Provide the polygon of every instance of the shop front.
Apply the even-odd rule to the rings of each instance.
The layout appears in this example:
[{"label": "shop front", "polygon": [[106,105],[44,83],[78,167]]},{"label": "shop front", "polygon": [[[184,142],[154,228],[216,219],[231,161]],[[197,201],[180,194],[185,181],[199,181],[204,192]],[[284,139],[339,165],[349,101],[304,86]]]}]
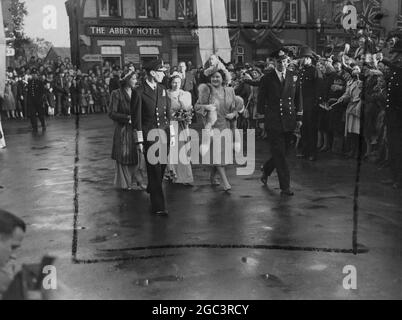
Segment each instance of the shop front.
[{"label": "shop front", "polygon": [[144,27],[124,26],[109,26],[87,25],[85,29],[85,35],[89,40],[90,45],[86,47],[86,50],[81,50],[81,65],[84,70],[91,68],[93,65],[101,63],[103,64],[107,62],[111,65],[121,67],[132,62],[138,69],[148,61],[157,58],[162,59],[169,63],[171,59],[171,41],[168,29]]}]

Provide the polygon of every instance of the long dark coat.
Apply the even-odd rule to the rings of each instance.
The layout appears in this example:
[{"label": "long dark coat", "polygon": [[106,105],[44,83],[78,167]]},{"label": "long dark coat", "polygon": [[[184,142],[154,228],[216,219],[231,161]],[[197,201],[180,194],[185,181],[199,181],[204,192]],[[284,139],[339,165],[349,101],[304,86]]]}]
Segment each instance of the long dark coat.
[{"label": "long dark coat", "polygon": [[298,82],[298,86],[300,90],[300,102],[302,105],[304,114],[303,121],[303,126],[314,124],[311,122],[316,122],[318,106],[317,103],[317,89],[318,73],[317,68],[311,65],[303,67],[299,74]]},{"label": "long dark coat", "polygon": [[[109,116],[115,123],[115,128],[113,140],[112,159],[123,165],[137,165],[139,162],[139,152],[137,148],[136,134],[135,129],[139,127],[140,120],[135,109],[139,109],[140,104],[138,95],[136,91],[132,89],[132,95],[131,100],[125,89],[118,89],[112,92],[110,105]],[[131,115],[132,124],[129,124],[129,116]]]}]

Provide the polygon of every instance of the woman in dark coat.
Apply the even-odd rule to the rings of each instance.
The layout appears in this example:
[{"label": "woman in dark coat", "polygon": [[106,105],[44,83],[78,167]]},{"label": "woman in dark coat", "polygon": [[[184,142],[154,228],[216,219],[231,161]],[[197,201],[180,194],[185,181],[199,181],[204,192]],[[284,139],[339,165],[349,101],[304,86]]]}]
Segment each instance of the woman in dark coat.
[{"label": "woman in dark coat", "polygon": [[142,190],[146,189],[140,169],[141,157],[140,146],[137,142],[135,128],[139,127],[138,125],[141,115],[138,110],[140,110],[140,101],[136,91],[134,89],[137,82],[137,76],[134,70],[129,70],[127,73],[122,75],[121,82],[121,88],[113,91],[111,97],[109,116],[115,123],[115,129],[113,141],[112,159],[116,161],[115,186],[120,189],[127,190],[132,190],[134,181]]}]

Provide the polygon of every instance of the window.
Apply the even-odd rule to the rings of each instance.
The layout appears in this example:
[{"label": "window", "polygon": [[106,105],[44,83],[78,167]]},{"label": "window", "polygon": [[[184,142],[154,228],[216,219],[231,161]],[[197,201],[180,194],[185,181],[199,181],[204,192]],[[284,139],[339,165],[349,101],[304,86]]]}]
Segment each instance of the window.
[{"label": "window", "polygon": [[297,23],[298,10],[297,1],[298,0],[292,0],[286,3],[285,18],[285,22]]},{"label": "window", "polygon": [[195,16],[194,15],[194,0],[177,0],[177,15],[178,19],[183,19],[187,18]]},{"label": "window", "polygon": [[238,1],[236,0],[226,0],[226,6],[227,16],[229,21],[238,21]]},{"label": "window", "polygon": [[121,17],[121,0],[100,0],[100,9],[99,7],[100,13],[100,17]]},{"label": "window", "polygon": [[242,65],[244,62],[244,56],[245,52],[244,47],[238,46],[236,52],[237,59],[237,63]]},{"label": "window", "polygon": [[269,0],[255,0],[254,7],[254,13],[255,21],[265,22],[269,22],[270,16],[269,11],[270,7],[269,4]]},{"label": "window", "polygon": [[245,52],[243,47],[238,46],[237,49],[237,54],[240,55],[244,55],[244,51]]},{"label": "window", "polygon": [[159,0],[137,0],[138,6],[138,16],[141,18],[158,18],[159,16]]},{"label": "window", "polygon": [[255,0],[254,3],[254,17],[255,21],[259,21],[261,20],[260,11],[260,0]]},{"label": "window", "polygon": [[268,22],[269,20],[269,1],[267,0],[262,0],[260,1],[261,9],[261,22]]},{"label": "window", "polygon": [[121,67],[122,58],[122,51],[120,46],[102,46],[101,49],[101,53],[104,63],[107,62],[112,66],[116,66]]}]

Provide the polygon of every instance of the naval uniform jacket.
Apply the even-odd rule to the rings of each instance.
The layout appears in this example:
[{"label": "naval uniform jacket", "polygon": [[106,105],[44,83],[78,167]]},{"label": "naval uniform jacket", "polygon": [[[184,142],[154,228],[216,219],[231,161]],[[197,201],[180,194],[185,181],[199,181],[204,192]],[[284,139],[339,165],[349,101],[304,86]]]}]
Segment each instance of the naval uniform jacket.
[{"label": "naval uniform jacket", "polygon": [[298,97],[297,78],[296,74],[287,69],[286,74],[286,79],[282,84],[275,70],[272,70],[265,75],[261,80],[258,97],[258,112],[265,115],[265,128],[270,131],[275,131],[279,133],[292,132],[296,129],[296,121],[300,121],[303,114],[303,111],[297,97]]},{"label": "naval uniform jacket", "polygon": [[386,78],[387,82],[386,111],[388,121],[387,125],[402,130],[402,59],[400,56],[399,61],[389,61],[384,59],[383,62],[390,68],[390,72],[388,77]]},{"label": "naval uniform jacket", "polygon": [[31,116],[37,113],[44,114],[43,102],[45,91],[44,84],[41,80],[37,79],[32,79],[28,81],[27,90],[27,99],[28,111],[28,115]]},{"label": "naval uniform jacket", "polygon": [[163,129],[167,134],[167,143],[169,143],[169,132],[171,115],[170,112],[170,101],[167,94],[167,90],[161,84],[157,84],[155,91],[145,82],[137,89],[137,93],[138,93],[141,111],[141,122],[139,128],[143,135],[144,141],[147,141],[148,132],[154,129]]}]

